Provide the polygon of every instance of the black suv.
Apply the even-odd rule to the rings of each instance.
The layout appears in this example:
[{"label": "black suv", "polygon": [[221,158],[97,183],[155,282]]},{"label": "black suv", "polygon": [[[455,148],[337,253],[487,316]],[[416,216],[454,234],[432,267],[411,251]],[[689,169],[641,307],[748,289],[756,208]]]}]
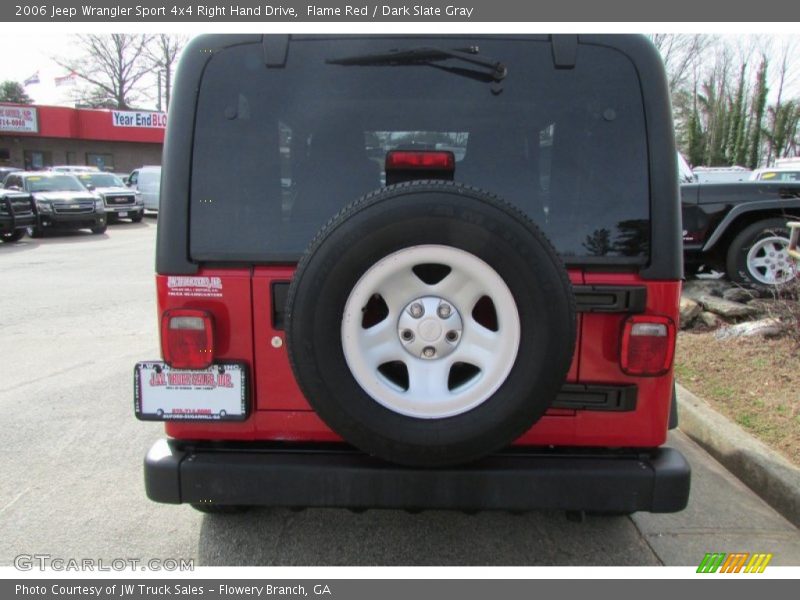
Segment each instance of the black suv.
[{"label": "black suv", "polygon": [[72,174],[48,171],[12,173],[5,179],[4,185],[5,189],[22,191],[32,194],[35,200],[38,216],[36,223],[28,228],[28,232],[31,237],[40,237],[49,230],[81,229],[86,228],[95,234],[105,233],[107,226],[107,218],[102,197],[86,189]]},{"label": "black suv", "polygon": [[34,198],[29,194],[0,189],[0,241],[7,243],[17,242],[25,235],[27,228],[35,225],[37,221]]},{"label": "black suv", "polygon": [[191,504],[203,511],[225,511],[248,505],[503,509],[558,508],[616,513],[681,510],[688,500],[690,468],[679,452],[662,446],[675,421],[673,363],[682,269],[677,167],[668,89],[660,56],[647,39],[637,36],[345,36],[225,35],[197,37],[186,49],[177,72],[166,137],[156,270],[162,358],[135,365],[134,408],[139,419],[166,421],[167,435],[146,457],[146,491],[154,501]]}]

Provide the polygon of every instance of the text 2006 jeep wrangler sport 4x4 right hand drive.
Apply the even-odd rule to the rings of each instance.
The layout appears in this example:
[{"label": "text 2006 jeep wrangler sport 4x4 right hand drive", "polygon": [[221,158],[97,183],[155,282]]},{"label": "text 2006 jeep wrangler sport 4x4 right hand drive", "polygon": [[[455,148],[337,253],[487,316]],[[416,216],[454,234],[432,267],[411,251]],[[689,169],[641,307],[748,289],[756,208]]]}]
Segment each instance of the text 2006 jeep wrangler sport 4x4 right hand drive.
[{"label": "text 2006 jeep wrangler sport 4x4 right hand drive", "polygon": [[639,36],[342,36],[223,35],[198,37],[187,47],[178,70],[165,146],[156,276],[163,360],[138,363],[135,370],[135,411],[141,420],[164,420],[169,438],[153,446],[145,460],[146,491],[152,500],[223,512],[250,505],[486,509],[554,508],[612,513],[681,511],[688,500],[690,469],[680,452],[661,446],[675,421],[673,362],[682,271],[680,212],[675,148],[667,86],[660,58],[648,41]]}]

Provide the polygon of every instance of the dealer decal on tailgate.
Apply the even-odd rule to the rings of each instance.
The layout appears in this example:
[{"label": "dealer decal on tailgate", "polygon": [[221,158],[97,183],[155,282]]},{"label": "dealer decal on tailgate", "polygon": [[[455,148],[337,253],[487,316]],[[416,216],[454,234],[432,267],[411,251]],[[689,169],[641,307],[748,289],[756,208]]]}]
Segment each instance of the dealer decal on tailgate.
[{"label": "dealer decal on tailgate", "polygon": [[223,285],[221,277],[193,276],[169,276],[167,280],[168,295],[176,297],[188,297],[219,298],[223,298]]},{"label": "dealer decal on tailgate", "polygon": [[142,420],[244,420],[247,416],[247,390],[245,365],[238,363],[215,364],[207,369],[194,371],[174,370],[163,362],[143,362],[136,365],[134,373],[134,400],[136,416]]}]

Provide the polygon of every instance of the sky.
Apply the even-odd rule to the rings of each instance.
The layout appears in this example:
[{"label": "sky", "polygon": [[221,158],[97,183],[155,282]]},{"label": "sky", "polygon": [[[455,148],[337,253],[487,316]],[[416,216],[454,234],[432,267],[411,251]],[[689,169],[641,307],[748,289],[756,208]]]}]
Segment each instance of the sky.
[{"label": "sky", "polygon": [[[0,70],[0,81],[11,80],[22,83],[38,71],[40,83],[25,86],[26,91],[36,104],[74,106],[74,101],[71,97],[72,86],[55,86],[55,78],[68,75],[69,71],[54,62],[51,57],[72,57],[74,38],[68,33],[49,33],[45,35],[11,33],[6,30],[0,38],[0,56],[4,57]],[[136,108],[149,109],[156,109],[156,100],[142,103]],[[155,78],[151,84],[155,90]]]},{"label": "sky", "polygon": [[51,60],[51,56],[69,55],[67,50],[70,45],[70,36],[66,33],[42,35],[20,34],[5,32],[0,41],[0,55],[5,57],[0,68],[0,81],[11,80],[22,82],[38,71],[41,83],[27,86],[25,91],[39,104],[69,104],[69,86],[55,87],[54,78],[69,74],[67,70],[60,67]]}]

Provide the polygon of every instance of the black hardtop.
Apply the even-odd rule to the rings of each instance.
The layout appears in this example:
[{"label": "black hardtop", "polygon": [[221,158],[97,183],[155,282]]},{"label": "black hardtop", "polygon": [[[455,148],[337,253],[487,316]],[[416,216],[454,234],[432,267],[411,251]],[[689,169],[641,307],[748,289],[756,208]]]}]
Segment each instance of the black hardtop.
[{"label": "black hardtop", "polygon": [[[633,269],[646,279],[679,279],[682,274],[681,222],[674,135],[668,88],[662,61],[656,49],[643,35],[544,35],[474,36],[453,36],[454,46],[462,46],[473,40],[532,40],[550,43],[554,68],[567,71],[581,61],[581,48],[592,46],[610,49],[627,58],[633,66],[640,87],[645,129],[647,133],[646,148],[650,217],[650,254],[645,264],[633,264],[604,257],[582,260],[581,265],[602,270],[606,267]],[[215,56],[229,48],[246,45],[261,45],[262,69],[282,69],[292,61],[292,45],[294,41],[353,39],[359,36],[293,36],[283,35],[202,35],[192,40],[184,52],[178,69],[170,108],[164,149],[156,265],[159,274],[189,274],[197,272],[201,263],[190,256],[190,208],[193,156],[199,96],[204,73]],[[400,46],[426,46],[427,36],[373,36],[369,39],[390,38]],[[207,261],[221,264],[242,263],[229,257]],[[295,263],[299,256],[286,256],[280,263]],[[235,230],[217,234],[235,236]]]}]

